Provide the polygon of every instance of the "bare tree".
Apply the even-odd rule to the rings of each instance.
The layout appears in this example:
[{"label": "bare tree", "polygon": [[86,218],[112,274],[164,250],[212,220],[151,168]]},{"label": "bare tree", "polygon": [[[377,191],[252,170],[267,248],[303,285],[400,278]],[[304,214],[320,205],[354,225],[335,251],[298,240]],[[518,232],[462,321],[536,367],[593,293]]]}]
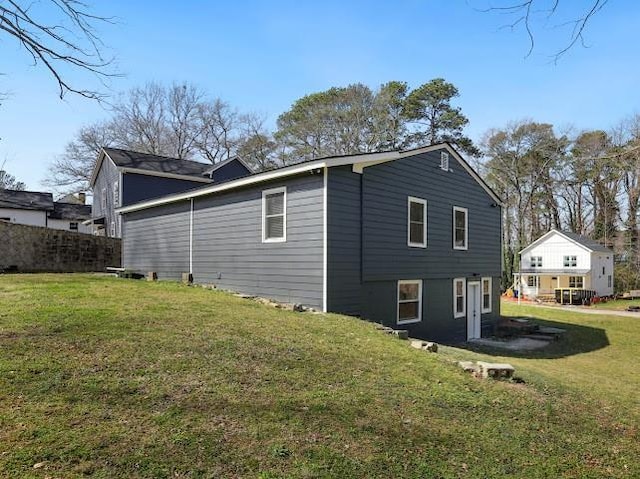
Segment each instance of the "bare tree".
[{"label": "bare tree", "polygon": [[90,178],[99,152],[102,147],[119,145],[113,126],[110,122],[102,122],[85,127],[78,131],[75,138],[66,144],[64,153],[55,158],[50,167],[50,175],[42,184],[62,191],[75,193],[88,190]]},{"label": "bare tree", "polygon": [[19,181],[12,175],[6,171],[5,166],[5,160],[0,165],[0,190],[4,189],[13,190],[24,190],[26,186],[23,182]]},{"label": "bare tree", "polygon": [[[85,4],[77,0],[47,0],[40,2],[26,2],[15,0],[0,1],[0,32],[17,40],[30,56],[35,66],[41,63],[54,78],[58,85],[60,99],[69,92],[93,99],[100,99],[104,96],[96,90],[80,88],[72,84],[67,78],[67,69],[69,68],[90,73],[96,76],[102,81],[115,74],[109,71],[111,59],[105,59],[102,52],[103,46],[96,33],[95,27],[96,23],[112,22],[111,19],[90,13]],[[57,19],[55,23],[50,23],[42,18],[52,16]]]},{"label": "bare tree", "polygon": [[225,102],[219,99],[208,102],[203,102],[199,104],[196,110],[196,121],[198,125],[198,135],[195,142],[195,146],[201,157],[212,163],[216,163],[232,156],[238,141],[239,113]]},{"label": "bare tree", "polygon": [[111,119],[82,128],[73,140],[68,143],[63,154],[54,160],[49,177],[45,184],[65,192],[74,192],[86,190],[100,147],[116,147],[187,160],[199,160],[216,163],[237,154],[239,146],[243,144],[243,152],[252,155],[250,159],[260,158],[268,164],[265,154],[268,142],[261,144],[256,134],[260,133],[269,136],[259,119],[251,115],[241,115],[221,99],[208,99],[202,90],[190,84],[174,84],[168,87],[155,83],[149,83],[141,87],[134,88],[122,95],[113,103]]},{"label": "bare tree", "polygon": [[607,5],[609,0],[591,0],[585,8],[576,7],[574,2],[569,7],[572,13],[564,19],[560,7],[568,3],[560,0],[525,0],[515,1],[509,0],[501,5],[480,9],[483,12],[497,13],[509,17],[509,23],[504,26],[513,30],[520,28],[525,29],[529,42],[529,47],[526,57],[530,56],[535,47],[537,23],[541,21],[547,26],[552,21],[554,27],[563,27],[569,30],[568,38],[565,44],[553,54],[552,58],[556,61],[562,56],[578,44],[586,47],[584,35],[589,23],[597,13]]}]

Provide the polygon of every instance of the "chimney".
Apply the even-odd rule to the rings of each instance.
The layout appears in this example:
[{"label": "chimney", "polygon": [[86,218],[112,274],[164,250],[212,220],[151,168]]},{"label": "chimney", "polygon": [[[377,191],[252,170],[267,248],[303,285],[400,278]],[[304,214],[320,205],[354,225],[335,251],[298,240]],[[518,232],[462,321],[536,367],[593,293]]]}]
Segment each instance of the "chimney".
[{"label": "chimney", "polygon": [[84,205],[85,203],[86,205],[86,193],[82,192],[79,192],[77,196],[80,203]]}]

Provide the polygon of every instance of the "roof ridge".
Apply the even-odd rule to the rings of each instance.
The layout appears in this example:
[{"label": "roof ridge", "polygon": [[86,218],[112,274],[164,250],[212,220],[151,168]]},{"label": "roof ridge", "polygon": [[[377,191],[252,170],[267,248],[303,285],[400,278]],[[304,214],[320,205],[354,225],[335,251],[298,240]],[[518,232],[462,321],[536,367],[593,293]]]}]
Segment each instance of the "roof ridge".
[{"label": "roof ridge", "polygon": [[19,190],[4,188],[0,188],[0,191],[5,191],[17,193],[29,193],[34,194],[49,195],[53,196],[53,193],[49,192],[36,191],[30,190]]}]

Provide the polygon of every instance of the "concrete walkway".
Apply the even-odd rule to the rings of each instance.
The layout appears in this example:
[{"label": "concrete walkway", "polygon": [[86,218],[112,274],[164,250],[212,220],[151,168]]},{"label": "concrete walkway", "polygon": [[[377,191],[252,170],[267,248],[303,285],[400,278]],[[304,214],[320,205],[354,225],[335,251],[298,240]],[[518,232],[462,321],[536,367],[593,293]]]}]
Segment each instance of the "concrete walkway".
[{"label": "concrete walkway", "polygon": [[[640,312],[634,312],[615,310],[595,309],[579,306],[568,306],[560,305],[556,306],[539,304],[530,302],[522,302],[521,306],[530,306],[538,308],[569,311],[595,315],[616,316],[637,318],[640,319]],[[507,301],[507,303],[518,304],[516,301]]]}]

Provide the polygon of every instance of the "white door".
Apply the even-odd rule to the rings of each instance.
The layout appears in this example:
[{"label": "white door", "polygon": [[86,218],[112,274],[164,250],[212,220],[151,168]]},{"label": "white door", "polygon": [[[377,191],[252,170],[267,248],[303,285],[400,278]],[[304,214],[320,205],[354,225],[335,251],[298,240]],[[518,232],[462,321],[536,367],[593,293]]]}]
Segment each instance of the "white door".
[{"label": "white door", "polygon": [[481,338],[481,293],[480,282],[469,282],[467,294],[468,301],[467,310],[467,340]]}]

